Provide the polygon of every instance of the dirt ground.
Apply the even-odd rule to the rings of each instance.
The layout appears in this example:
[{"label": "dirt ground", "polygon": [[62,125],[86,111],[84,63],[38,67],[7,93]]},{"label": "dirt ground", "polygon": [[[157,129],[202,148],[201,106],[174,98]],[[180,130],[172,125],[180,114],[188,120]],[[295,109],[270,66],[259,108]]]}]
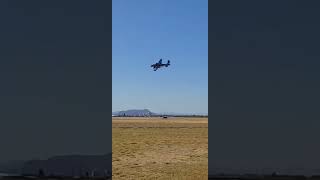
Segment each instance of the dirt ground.
[{"label": "dirt ground", "polygon": [[208,179],[208,118],[173,118],[163,119],[158,117],[150,118],[118,118],[113,118],[112,147],[113,156],[112,159],[113,167],[112,172],[114,180],[127,179],[199,179]]}]

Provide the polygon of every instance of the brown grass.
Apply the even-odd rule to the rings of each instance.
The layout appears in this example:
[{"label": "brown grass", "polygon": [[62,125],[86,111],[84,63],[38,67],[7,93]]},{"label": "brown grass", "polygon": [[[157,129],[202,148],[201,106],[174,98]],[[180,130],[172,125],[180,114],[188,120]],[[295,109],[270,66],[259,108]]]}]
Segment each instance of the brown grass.
[{"label": "brown grass", "polygon": [[112,160],[113,166],[112,172],[114,180],[123,179],[199,179],[208,179],[208,118],[170,118],[166,119],[156,118],[113,118],[113,133],[112,147],[113,156]]}]

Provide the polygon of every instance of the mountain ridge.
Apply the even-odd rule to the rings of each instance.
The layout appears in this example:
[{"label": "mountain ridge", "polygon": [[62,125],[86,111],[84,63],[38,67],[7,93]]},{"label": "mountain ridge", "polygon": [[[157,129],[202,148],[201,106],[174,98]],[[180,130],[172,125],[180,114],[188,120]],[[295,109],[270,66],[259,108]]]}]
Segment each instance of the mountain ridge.
[{"label": "mountain ridge", "polygon": [[116,111],[112,112],[112,116],[158,116],[162,115],[179,116],[190,116],[194,115],[199,116],[206,116],[209,114],[205,113],[184,113],[166,112],[161,112],[157,113],[153,112],[148,109],[130,109],[128,110]]},{"label": "mountain ridge", "polygon": [[111,152],[106,154],[98,155],[82,155],[78,154],[64,155],[59,155],[50,157],[46,159],[29,160],[25,161],[13,162],[8,162],[0,166],[0,172],[9,174],[30,175],[38,175],[40,168],[47,175],[70,176],[85,176],[87,172],[91,174],[93,173],[98,176],[104,176],[109,175],[112,171],[112,156]]}]

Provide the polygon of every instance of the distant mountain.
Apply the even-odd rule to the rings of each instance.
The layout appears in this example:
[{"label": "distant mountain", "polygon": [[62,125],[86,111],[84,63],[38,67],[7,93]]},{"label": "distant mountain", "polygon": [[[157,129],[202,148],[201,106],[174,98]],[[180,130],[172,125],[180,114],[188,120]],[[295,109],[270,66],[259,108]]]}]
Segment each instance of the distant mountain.
[{"label": "distant mountain", "polygon": [[125,116],[123,115],[128,116],[148,116],[157,115],[157,113],[154,113],[147,109],[133,109],[131,110],[121,111],[113,112],[112,115],[119,116]]},{"label": "distant mountain", "polygon": [[205,116],[209,115],[206,113],[182,113],[168,112],[156,113],[151,111],[147,109],[133,109],[131,110],[121,111],[117,111],[112,113],[112,116],[158,116],[162,115],[175,116],[190,116],[194,115],[201,116]]},{"label": "distant mountain", "polygon": [[27,161],[8,161],[10,162],[1,163],[0,166],[0,171],[1,173],[12,174],[19,174],[20,172],[20,171],[24,165],[24,163]]},{"label": "distant mountain", "polygon": [[95,176],[104,176],[107,174],[111,174],[112,168],[112,154],[107,154],[105,155],[73,155],[57,156],[50,158],[46,160],[32,160],[25,163],[22,169],[22,174],[38,175],[40,168],[46,175],[65,176],[84,176],[88,173],[90,176],[94,172]]},{"label": "distant mountain", "polygon": [[55,156],[50,158],[46,160],[34,160],[24,161],[5,163],[0,166],[0,172],[3,173],[17,174],[28,175],[39,175],[41,169],[45,175],[64,176],[83,176],[90,175],[101,176],[111,175],[112,169],[112,157],[111,152],[110,154],[100,155],[73,155]]},{"label": "distant mountain", "polygon": [[209,114],[205,113],[183,113],[169,112],[162,112],[157,114],[164,115],[179,116],[194,116],[192,115],[201,116],[206,116]]}]

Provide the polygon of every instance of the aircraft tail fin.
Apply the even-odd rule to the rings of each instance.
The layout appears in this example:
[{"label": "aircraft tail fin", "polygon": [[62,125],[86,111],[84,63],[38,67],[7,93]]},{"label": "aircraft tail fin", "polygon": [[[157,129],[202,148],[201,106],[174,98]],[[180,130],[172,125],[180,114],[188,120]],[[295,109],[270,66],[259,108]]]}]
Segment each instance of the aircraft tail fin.
[{"label": "aircraft tail fin", "polygon": [[169,59],[166,65],[165,63],[165,67],[168,67],[170,65],[170,61]]}]

